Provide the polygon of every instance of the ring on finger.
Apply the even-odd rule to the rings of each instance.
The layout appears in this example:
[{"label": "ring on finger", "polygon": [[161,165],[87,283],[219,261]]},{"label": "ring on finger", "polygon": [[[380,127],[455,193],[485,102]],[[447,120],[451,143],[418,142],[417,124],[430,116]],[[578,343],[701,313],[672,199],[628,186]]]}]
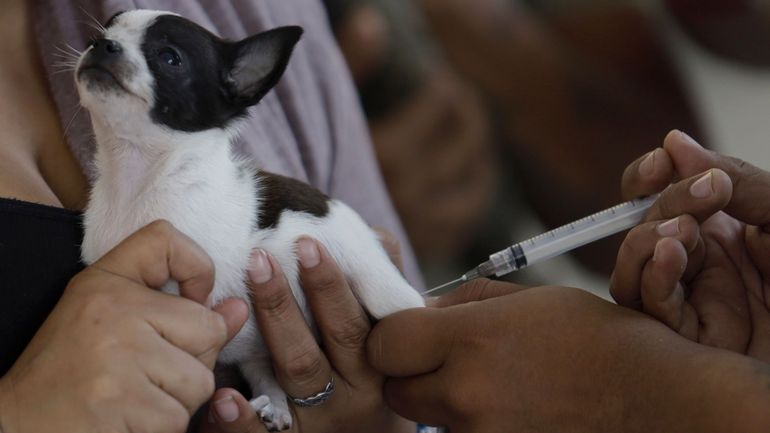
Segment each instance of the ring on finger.
[{"label": "ring on finger", "polygon": [[303,398],[297,398],[290,396],[289,398],[296,406],[305,408],[317,406],[322,404],[328,400],[335,391],[335,384],[334,377],[331,377],[329,381],[321,392],[311,396]]}]

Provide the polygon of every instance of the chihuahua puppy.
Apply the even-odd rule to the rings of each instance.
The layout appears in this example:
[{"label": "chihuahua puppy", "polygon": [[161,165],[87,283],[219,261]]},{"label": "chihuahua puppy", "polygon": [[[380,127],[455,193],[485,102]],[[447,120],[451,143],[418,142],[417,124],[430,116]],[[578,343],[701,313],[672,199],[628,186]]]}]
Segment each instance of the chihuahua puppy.
[{"label": "chihuahua puppy", "polygon": [[[398,311],[424,305],[422,297],[408,284],[387,256],[376,235],[352,209],[299,181],[257,170],[252,164],[234,155],[230,147],[240,119],[278,82],[303,31],[298,27],[281,27],[238,41],[226,41],[178,15],[160,11],[136,10],[118,14],[108,21],[104,33],[81,55],[76,68],[76,82],[82,106],[90,112],[97,148],[95,163],[97,174],[84,217],[85,235],[82,250],[83,260],[90,265],[133,232],[154,220],[165,219],[197,242],[210,256],[216,268],[215,286],[208,301],[210,306],[232,296],[250,300],[244,274],[253,248],[268,250],[279,262],[306,317],[313,324],[298,279],[295,241],[300,235],[309,235],[323,243],[345,274],[362,306],[376,319]],[[292,422],[286,395],[275,379],[267,352],[253,316],[220,354],[220,362],[237,364],[253,390],[252,405],[271,431],[288,429]],[[163,290],[178,295],[178,286],[172,281]]]}]

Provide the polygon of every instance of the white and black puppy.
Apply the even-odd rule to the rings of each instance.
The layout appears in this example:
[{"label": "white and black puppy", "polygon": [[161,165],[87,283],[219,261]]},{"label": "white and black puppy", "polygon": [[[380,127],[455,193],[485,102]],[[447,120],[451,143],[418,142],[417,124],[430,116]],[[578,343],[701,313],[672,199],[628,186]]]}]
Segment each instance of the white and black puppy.
[{"label": "white and black puppy", "polygon": [[[97,174],[85,215],[85,235],[82,252],[85,263],[92,263],[133,232],[154,220],[165,219],[197,242],[211,256],[216,269],[215,286],[208,302],[213,305],[230,296],[250,300],[244,280],[251,249],[263,248],[278,260],[306,317],[311,320],[299,285],[294,242],[301,235],[310,235],[324,244],[346,275],[358,299],[372,316],[380,318],[403,309],[424,306],[422,298],[404,279],[385,253],[376,236],[352,209],[301,182],[257,170],[234,155],[230,148],[239,120],[277,83],[302,32],[300,27],[279,28],[238,41],[226,41],[182,17],[167,12],[138,10],[115,15],[106,25],[106,31],[80,57],[76,70],[76,81],[82,105],[90,112],[97,145],[95,163]],[[285,394],[275,380],[267,353],[253,316],[221,354],[219,361],[238,364],[253,389],[253,406],[271,430],[287,429],[292,422]],[[177,286],[172,283],[163,290],[176,294]]]}]

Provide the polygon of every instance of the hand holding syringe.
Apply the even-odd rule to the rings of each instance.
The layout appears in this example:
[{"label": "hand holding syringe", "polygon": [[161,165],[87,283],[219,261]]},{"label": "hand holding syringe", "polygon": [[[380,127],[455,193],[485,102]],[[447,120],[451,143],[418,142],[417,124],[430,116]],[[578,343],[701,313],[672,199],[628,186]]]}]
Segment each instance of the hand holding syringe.
[{"label": "hand holding syringe", "polygon": [[635,226],[642,221],[648,209],[652,206],[659,196],[658,194],[646,198],[627,202],[526,240],[491,255],[489,259],[464,274],[458,279],[425,292],[424,296],[454,284],[469,281],[477,278],[495,276],[499,277],[534,264],[560,255],[592,242],[599,240]]}]

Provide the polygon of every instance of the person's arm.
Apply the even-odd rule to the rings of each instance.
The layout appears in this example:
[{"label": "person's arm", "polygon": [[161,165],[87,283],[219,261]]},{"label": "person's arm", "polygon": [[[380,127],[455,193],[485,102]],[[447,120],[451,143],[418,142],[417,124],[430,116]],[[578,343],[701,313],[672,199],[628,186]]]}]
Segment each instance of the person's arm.
[{"label": "person's arm", "polygon": [[689,342],[651,318],[607,302],[577,289],[550,287],[526,289],[506,283],[481,280],[462,287],[449,306],[401,312],[384,319],[373,329],[368,342],[368,359],[377,370],[391,377],[385,385],[386,401],[402,416],[428,424],[448,426],[451,431],[474,432],[518,431],[625,432],[673,431],[682,432],[765,432],[770,424],[770,366],[749,358]]}]

